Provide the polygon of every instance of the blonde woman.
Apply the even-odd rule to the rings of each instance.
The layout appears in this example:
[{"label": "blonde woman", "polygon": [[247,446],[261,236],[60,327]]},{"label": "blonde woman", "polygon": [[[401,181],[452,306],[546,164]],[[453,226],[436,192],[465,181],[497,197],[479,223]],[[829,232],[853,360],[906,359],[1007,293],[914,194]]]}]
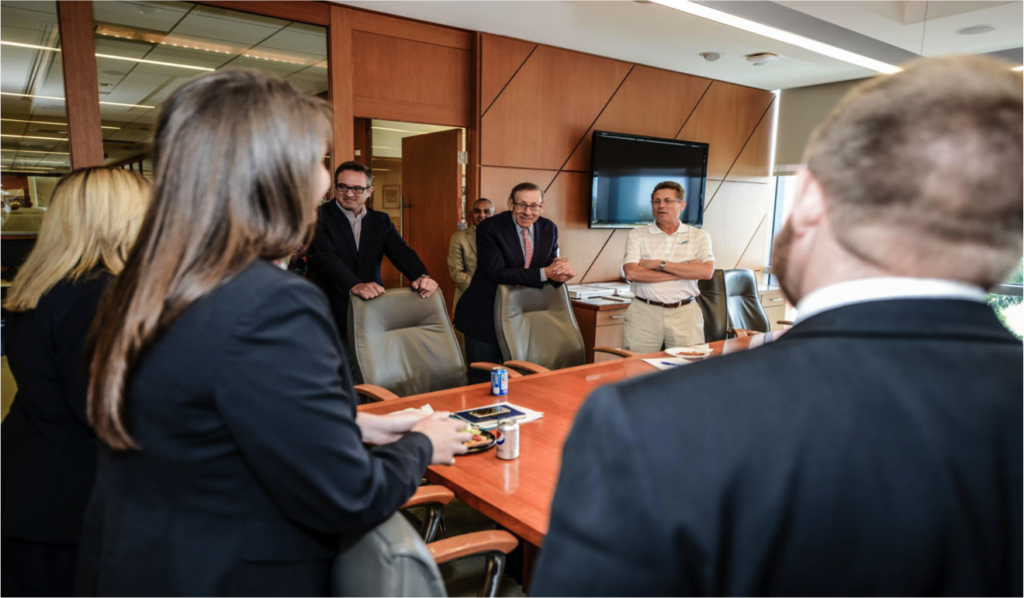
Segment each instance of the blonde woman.
[{"label": "blonde woman", "polygon": [[4,307],[8,310],[6,343],[10,368],[18,384],[18,393],[2,428],[2,523],[3,543],[2,594],[28,596],[71,595],[78,539],[96,468],[96,439],[86,416],[87,374],[84,352],[87,334],[105,289],[114,276],[122,270],[141,223],[149,196],[149,184],[139,175],[126,170],[97,167],[73,171],[58,183],[35,247],[12,284]]}]

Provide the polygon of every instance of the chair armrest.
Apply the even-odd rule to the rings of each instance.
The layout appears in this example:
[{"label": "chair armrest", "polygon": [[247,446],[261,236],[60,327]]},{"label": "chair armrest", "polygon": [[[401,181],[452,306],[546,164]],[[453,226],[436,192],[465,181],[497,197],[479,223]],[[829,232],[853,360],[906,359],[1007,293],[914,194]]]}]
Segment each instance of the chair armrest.
[{"label": "chair armrest", "polygon": [[507,554],[517,547],[518,541],[513,535],[505,531],[496,530],[465,534],[430,543],[428,547],[436,563],[441,564],[469,556],[495,552]]},{"label": "chair armrest", "polygon": [[542,366],[526,361],[513,360],[504,362],[505,366],[513,368],[527,372],[529,374],[533,374],[550,372],[551,370]]},{"label": "chair armrest", "polygon": [[607,347],[601,346],[596,346],[593,348],[594,352],[599,352],[606,353],[619,356],[624,358],[634,356],[639,354],[637,353],[626,350]]},{"label": "chair armrest", "polygon": [[354,387],[354,388],[357,393],[368,397],[374,401],[388,401],[401,398],[395,394],[379,386],[371,384],[361,384]]},{"label": "chair armrest", "polygon": [[[475,369],[489,371],[495,367],[503,367],[499,364],[488,362],[475,362],[470,364],[470,368]],[[523,377],[519,372],[513,370],[509,370],[509,378]]]},{"label": "chair armrest", "polygon": [[455,497],[454,493],[446,487],[436,485],[419,487],[414,494],[400,509],[407,509],[430,504],[448,505]]},{"label": "chair armrest", "polygon": [[777,324],[785,326],[792,326],[794,325],[794,321],[786,320],[781,320],[777,321]]}]

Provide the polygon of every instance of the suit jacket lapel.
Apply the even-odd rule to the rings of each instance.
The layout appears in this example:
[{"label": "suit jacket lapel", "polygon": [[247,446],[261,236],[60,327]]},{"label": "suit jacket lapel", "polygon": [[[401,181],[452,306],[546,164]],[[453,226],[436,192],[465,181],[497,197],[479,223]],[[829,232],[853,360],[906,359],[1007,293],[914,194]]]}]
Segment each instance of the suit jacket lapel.
[{"label": "suit jacket lapel", "polygon": [[550,253],[551,239],[548,233],[548,227],[543,225],[543,219],[539,218],[534,224],[534,242],[533,265],[527,267],[544,267],[543,262]]},{"label": "suit jacket lapel", "polygon": [[522,247],[519,241],[518,229],[511,212],[507,212],[508,216],[504,229],[506,241],[509,245],[509,248],[514,257],[515,261],[514,266],[521,268],[526,267]]},{"label": "suit jacket lapel", "polygon": [[[331,200],[334,205],[329,205],[327,211],[334,224],[341,236],[345,241],[346,247],[356,259],[354,261],[358,262],[358,250],[356,246],[352,227],[345,215],[341,211],[342,209],[335,200]],[[365,226],[366,222],[366,218],[364,218],[363,225]]]},{"label": "suit jacket lapel", "polygon": [[472,255],[475,261],[477,256],[476,239],[476,230],[475,226],[474,226],[467,229],[466,233],[466,237],[468,241],[467,253]]}]

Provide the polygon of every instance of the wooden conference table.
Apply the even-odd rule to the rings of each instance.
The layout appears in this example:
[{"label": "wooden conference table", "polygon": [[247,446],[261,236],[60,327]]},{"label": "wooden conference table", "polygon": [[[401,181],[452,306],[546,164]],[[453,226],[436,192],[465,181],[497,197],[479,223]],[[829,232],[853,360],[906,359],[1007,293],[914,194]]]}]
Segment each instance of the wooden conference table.
[{"label": "wooden conference table", "polygon": [[[427,480],[451,489],[460,499],[524,540],[527,562],[541,545],[548,530],[551,504],[557,483],[563,446],[569,434],[577,412],[585,400],[597,387],[632,377],[653,373],[657,369],[641,360],[645,358],[666,357],[666,353],[654,353],[510,379],[507,399],[511,403],[545,413],[540,420],[522,425],[520,429],[520,456],[517,460],[505,461],[497,459],[494,449],[472,455],[458,456],[454,466],[431,466],[426,474]],[[381,414],[428,404],[436,411],[458,411],[495,403],[487,383],[464,387],[360,406],[359,411]],[[710,360],[720,355],[754,348],[775,336],[771,333],[710,343],[714,351]]]}]

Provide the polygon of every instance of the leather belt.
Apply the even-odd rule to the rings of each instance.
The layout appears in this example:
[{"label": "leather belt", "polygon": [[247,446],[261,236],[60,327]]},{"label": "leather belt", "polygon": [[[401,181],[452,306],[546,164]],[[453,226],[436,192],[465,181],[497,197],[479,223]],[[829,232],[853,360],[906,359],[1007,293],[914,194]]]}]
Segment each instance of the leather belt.
[{"label": "leather belt", "polygon": [[635,299],[647,304],[664,308],[678,308],[693,302],[696,299],[692,297],[691,298],[685,299],[675,303],[668,304],[646,299],[636,296]]}]

